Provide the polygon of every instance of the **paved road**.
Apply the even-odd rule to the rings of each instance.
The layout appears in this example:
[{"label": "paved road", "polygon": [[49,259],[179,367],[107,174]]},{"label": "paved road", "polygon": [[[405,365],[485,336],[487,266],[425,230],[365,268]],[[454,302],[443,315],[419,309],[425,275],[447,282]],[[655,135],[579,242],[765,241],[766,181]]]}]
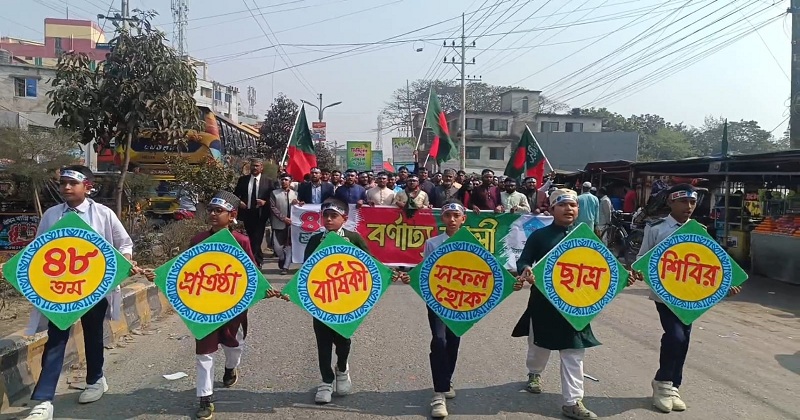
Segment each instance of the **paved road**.
[{"label": "paved road", "polygon": [[[720,305],[696,323],[682,393],[690,408],[686,413],[659,414],[650,409],[650,383],[656,364],[660,331],[655,308],[640,284],[624,292],[593,322],[596,335],[605,345],[587,351],[586,373],[599,379],[599,383],[586,380],[586,405],[602,417],[618,419],[800,419],[800,289],[755,278],[740,296]],[[293,304],[274,300],[258,304],[250,313],[250,333],[240,381],[233,389],[219,390],[216,419],[426,419],[431,388],[428,358],[429,333],[424,305],[407,285],[393,285],[354,337],[351,365],[355,393],[322,407],[313,405],[313,394],[319,378],[310,316]],[[110,350],[105,367],[111,390],[100,402],[84,406],[76,405],[78,391],[62,386],[56,404],[57,419],[182,419],[192,415],[195,407],[193,341],[179,319],[173,315],[150,325],[144,335],[136,335],[126,346]],[[450,419],[531,419],[560,418],[560,389],[557,358],[553,357],[545,375],[545,392],[539,396],[523,392],[525,341],[509,335],[529,296],[527,289],[513,295],[464,337],[456,377],[458,397],[449,403]],[[190,377],[168,382],[161,375],[183,371]],[[267,274],[279,288],[286,280],[270,270]],[[16,418],[25,412],[13,409],[1,418]],[[217,381],[222,380],[221,354],[217,358]]]}]

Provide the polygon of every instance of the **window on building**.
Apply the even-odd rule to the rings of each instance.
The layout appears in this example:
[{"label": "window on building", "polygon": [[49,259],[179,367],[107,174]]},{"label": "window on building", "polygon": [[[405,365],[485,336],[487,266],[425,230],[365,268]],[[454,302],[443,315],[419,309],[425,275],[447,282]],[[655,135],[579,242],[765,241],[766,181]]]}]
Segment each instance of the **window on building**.
[{"label": "window on building", "polygon": [[568,132],[583,132],[583,123],[571,123],[567,122],[569,123],[565,123],[565,131]]},{"label": "window on building", "polygon": [[43,61],[41,57],[35,57],[34,60],[34,65],[38,66],[42,66],[43,65]]},{"label": "window on building", "polygon": [[33,98],[37,97],[37,90],[38,80],[34,78],[14,78],[15,90],[15,96],[20,97],[28,97]]},{"label": "window on building", "polygon": [[222,92],[218,90],[215,90],[214,93],[214,100],[219,101],[223,100],[222,99]]},{"label": "window on building", "polygon": [[62,38],[58,37],[57,36],[54,40],[55,52],[56,55],[59,55],[63,53],[62,40]]},{"label": "window on building", "polygon": [[469,130],[482,131],[482,119],[474,118],[467,118],[466,121],[466,129]]},{"label": "window on building", "polygon": [[225,101],[226,103],[230,103],[232,99],[232,97],[230,93],[226,93],[225,96]]},{"label": "window on building", "polygon": [[505,148],[503,147],[490,147],[489,150],[489,159],[492,160],[505,160],[504,156]]},{"label": "window on building", "polygon": [[541,123],[541,127],[540,131],[543,132],[554,132],[558,131],[559,127],[559,123],[557,122],[552,122],[544,121],[542,122]]},{"label": "window on building", "polygon": [[211,98],[212,96],[212,90],[208,88],[202,87],[201,86],[200,91],[201,96],[208,98]]},{"label": "window on building", "polygon": [[529,113],[529,100],[527,96],[522,98],[522,105],[521,103],[522,109],[522,113]]},{"label": "window on building", "polygon": [[467,146],[465,149],[465,157],[466,159],[470,159],[477,160],[481,158],[481,147],[479,146]]},{"label": "window on building", "polygon": [[490,122],[490,131],[508,131],[508,120],[504,119],[491,119]]}]

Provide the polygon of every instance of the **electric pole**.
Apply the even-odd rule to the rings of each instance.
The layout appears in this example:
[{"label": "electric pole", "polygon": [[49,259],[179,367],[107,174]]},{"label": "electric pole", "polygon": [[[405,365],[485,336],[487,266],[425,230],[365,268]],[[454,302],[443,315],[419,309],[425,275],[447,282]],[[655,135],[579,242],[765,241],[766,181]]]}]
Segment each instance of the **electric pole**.
[{"label": "electric pole", "polygon": [[98,14],[97,17],[99,19],[105,19],[111,21],[113,25],[118,29],[121,21],[123,27],[127,27],[129,21],[138,21],[138,17],[130,17],[129,0],[121,0],[121,7],[120,11],[112,16],[107,16],[102,14]]},{"label": "electric pole", "polygon": [[318,110],[318,121],[323,123],[323,118],[324,110],[331,107],[338,105],[342,103],[341,101],[332,103],[325,106],[323,104],[322,94],[318,95],[319,106],[308,101],[301,100],[301,102],[310,106]]},{"label": "electric pole", "polygon": [[[469,79],[466,73],[466,64],[475,64],[475,57],[471,62],[467,62],[466,55],[466,49],[475,47],[474,40],[471,45],[466,45],[465,24],[465,16],[462,12],[462,23],[461,44],[457,45],[452,40],[450,47],[454,49],[460,57],[460,61],[458,63],[455,56],[451,57],[451,61],[449,63],[455,66],[460,66],[461,96],[461,104],[460,127],[461,134],[460,149],[460,170],[466,170],[466,156],[465,152],[466,148],[466,82],[478,79]],[[446,56],[443,63],[448,63]],[[447,46],[446,40],[442,46]]]},{"label": "electric pole", "polygon": [[791,93],[790,112],[790,149],[800,149],[800,0],[791,0],[791,7],[786,11],[792,15],[792,45],[791,52],[792,56],[791,65],[791,85],[790,89]]}]

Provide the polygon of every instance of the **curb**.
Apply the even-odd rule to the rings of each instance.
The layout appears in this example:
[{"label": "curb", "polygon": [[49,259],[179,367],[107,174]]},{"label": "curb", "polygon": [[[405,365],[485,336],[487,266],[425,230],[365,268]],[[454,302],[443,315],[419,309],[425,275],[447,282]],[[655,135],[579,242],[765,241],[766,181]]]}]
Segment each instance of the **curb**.
[{"label": "curb", "polygon": [[[47,338],[46,330],[33,336],[24,336],[24,329],[0,339],[0,412],[17,401],[28,398],[41,371],[41,358]],[[171,311],[170,305],[154,284],[132,283],[122,289],[123,300],[122,305],[122,319],[115,321],[105,320],[104,325],[104,344],[108,346],[113,344],[133,330],[148,324],[152,320]],[[63,368],[65,370],[71,366],[85,362],[81,323],[77,323],[72,328],[66,351]]]}]

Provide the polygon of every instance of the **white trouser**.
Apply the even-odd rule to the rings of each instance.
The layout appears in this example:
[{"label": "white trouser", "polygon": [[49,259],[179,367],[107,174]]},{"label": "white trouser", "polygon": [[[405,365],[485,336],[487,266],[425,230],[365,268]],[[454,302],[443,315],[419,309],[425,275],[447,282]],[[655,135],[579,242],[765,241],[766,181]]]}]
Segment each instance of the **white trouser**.
[{"label": "white trouser", "polygon": [[[560,367],[562,395],[565,405],[569,406],[574,405],[583,398],[584,394],[583,359],[584,359],[585,349],[566,349],[559,351],[560,359],[561,363]],[[532,326],[529,331],[528,342],[528,350],[526,363],[529,373],[534,374],[542,374],[548,362],[551,350],[540,347],[535,345]]]},{"label": "white trouser", "polygon": [[[198,397],[209,396],[213,394],[213,382],[214,378],[213,367],[213,354],[197,354],[196,358],[197,380],[196,384]],[[240,328],[237,334],[238,347],[228,347],[222,344],[222,348],[225,356],[225,369],[233,369],[239,366],[240,364],[244,348],[243,334],[243,330]]]},{"label": "white trouser", "polygon": [[[281,245],[274,234],[273,237],[273,249],[278,257],[279,259],[279,269],[289,269],[291,265],[292,259],[292,249],[291,245],[287,246]],[[283,261],[283,264],[280,264],[280,261]]]}]

